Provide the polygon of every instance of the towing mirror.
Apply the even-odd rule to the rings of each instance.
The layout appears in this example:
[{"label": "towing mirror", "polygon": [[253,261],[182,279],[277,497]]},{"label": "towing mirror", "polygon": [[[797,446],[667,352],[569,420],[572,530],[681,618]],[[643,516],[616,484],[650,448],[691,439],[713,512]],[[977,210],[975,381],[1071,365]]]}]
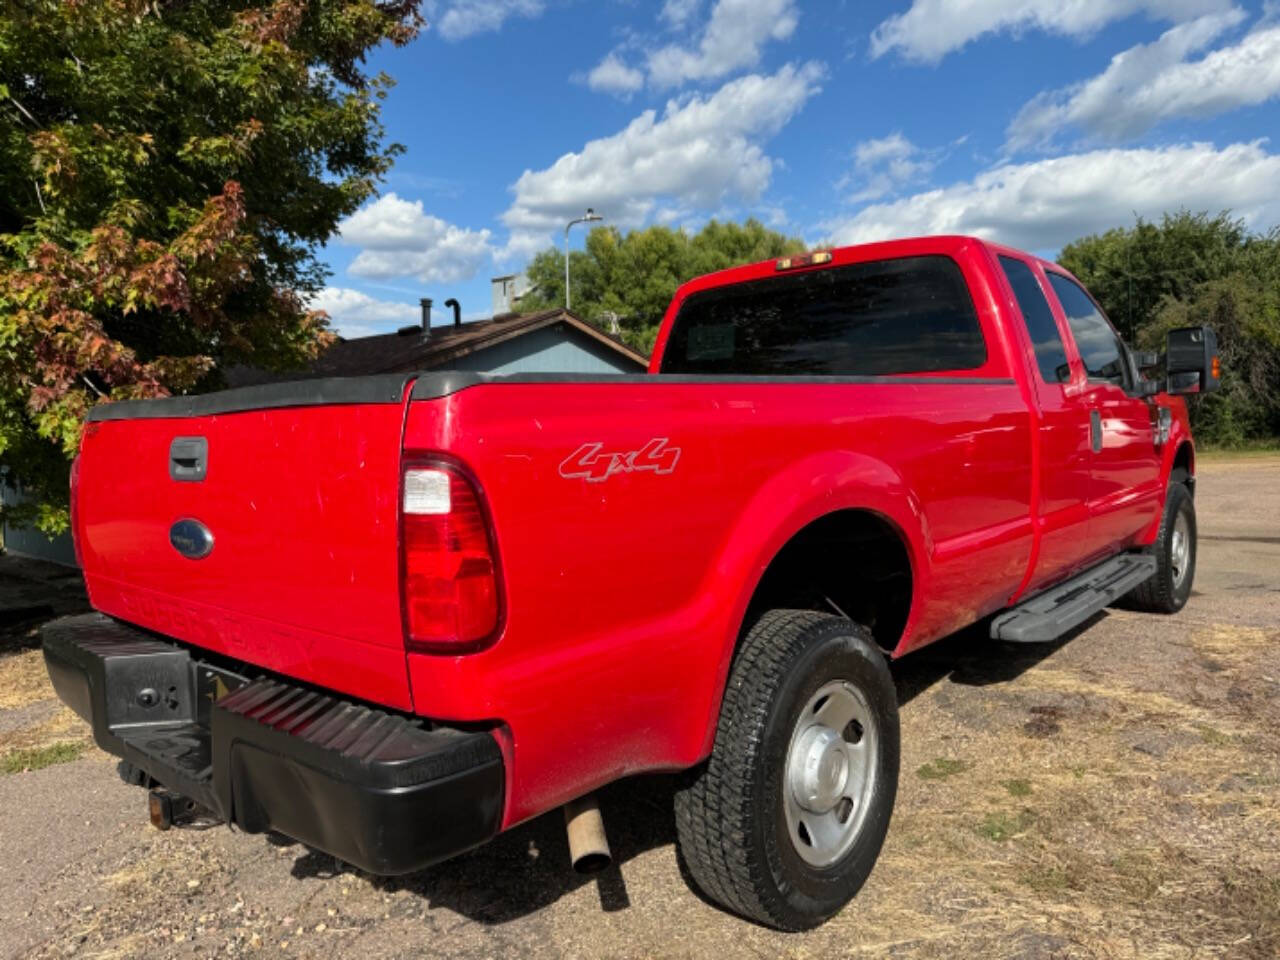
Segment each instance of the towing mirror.
[{"label": "towing mirror", "polygon": [[1166,369],[1168,377],[1168,392],[1177,394],[1214,392],[1220,385],[1220,363],[1216,335],[1212,329],[1206,326],[1170,330],[1167,336]]},{"label": "towing mirror", "polygon": [[1145,372],[1160,366],[1160,355],[1155,351],[1132,351],[1134,362],[1139,371]]}]

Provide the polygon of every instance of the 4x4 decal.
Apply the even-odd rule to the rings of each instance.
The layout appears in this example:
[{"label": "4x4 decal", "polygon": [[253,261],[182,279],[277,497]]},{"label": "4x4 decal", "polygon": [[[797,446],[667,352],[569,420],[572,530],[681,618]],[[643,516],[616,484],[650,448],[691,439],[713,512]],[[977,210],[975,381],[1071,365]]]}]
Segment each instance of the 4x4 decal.
[{"label": "4x4 decal", "polygon": [[584,443],[560,463],[559,474],[566,479],[583,478],[589,482],[603,482],[613,475],[641,471],[651,471],[660,475],[673,473],[681,453],[680,448],[668,446],[668,438],[653,438],[637,450],[620,452],[602,452],[603,443]]}]

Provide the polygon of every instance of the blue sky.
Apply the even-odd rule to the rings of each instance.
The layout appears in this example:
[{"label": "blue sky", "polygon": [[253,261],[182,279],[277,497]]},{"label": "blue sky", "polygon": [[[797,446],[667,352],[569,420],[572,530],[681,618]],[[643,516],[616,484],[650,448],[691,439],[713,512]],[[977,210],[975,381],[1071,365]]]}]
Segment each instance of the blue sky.
[{"label": "blue sky", "polygon": [[420,296],[460,299],[467,318],[489,314],[489,277],[518,271],[533,253],[561,240],[564,223],[590,206],[623,230],[657,222],[696,229],[709,218],[755,218],[814,243],[854,243],[896,236],[949,232],[972,233],[1051,255],[1070,239],[1173,209],[1232,210],[1260,230],[1280,222],[1280,124],[1280,0],[903,0],[896,2],[746,0],[424,0],[429,26],[411,46],[377,51],[370,64],[398,81],[383,106],[388,137],[407,147],[376,198],[347,220],[323,253],[334,274],[316,302],[347,337],[384,331],[416,321]]}]

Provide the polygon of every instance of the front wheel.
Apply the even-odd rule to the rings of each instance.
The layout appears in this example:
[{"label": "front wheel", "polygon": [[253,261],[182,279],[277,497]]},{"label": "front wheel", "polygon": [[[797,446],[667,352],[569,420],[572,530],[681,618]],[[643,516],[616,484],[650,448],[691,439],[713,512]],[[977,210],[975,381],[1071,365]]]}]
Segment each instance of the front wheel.
[{"label": "front wheel", "polygon": [[1189,598],[1195,574],[1197,543],[1197,529],[1193,498],[1185,484],[1174,482],[1169,486],[1159,534],[1151,549],[1157,560],[1157,571],[1155,575],[1135,589],[1127,597],[1128,605],[1138,610],[1171,614],[1181,610]]},{"label": "front wheel", "polygon": [[884,657],[865,628],[844,619],[810,611],[778,610],[766,612],[747,635],[730,672],[711,757],[675,796],[679,851],[695,883],[708,898],[752,920],[787,931],[812,928],[835,914],[856,894],[874,866],[887,831],[896,793],[899,762],[899,729],[896,692]]}]

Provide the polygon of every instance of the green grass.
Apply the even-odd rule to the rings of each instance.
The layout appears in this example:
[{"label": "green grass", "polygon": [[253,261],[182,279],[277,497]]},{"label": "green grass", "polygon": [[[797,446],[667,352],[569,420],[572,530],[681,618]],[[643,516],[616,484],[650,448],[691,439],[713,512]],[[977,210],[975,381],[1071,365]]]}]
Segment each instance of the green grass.
[{"label": "green grass", "polygon": [[1280,441],[1267,441],[1240,447],[1197,446],[1196,453],[1196,460],[1223,461],[1245,459],[1267,458],[1280,456]]},{"label": "green grass", "polygon": [[946,758],[936,758],[923,765],[916,771],[919,778],[927,780],[943,780],[962,772],[970,767],[966,761]]},{"label": "green grass", "polygon": [[1231,745],[1232,739],[1230,736],[1215,728],[1206,724],[1198,724],[1197,728],[1201,736],[1202,741],[1211,746],[1221,747]]},{"label": "green grass", "polygon": [[1032,792],[1032,788],[1030,782],[1024,779],[1011,779],[1002,781],[1002,784],[1011,796],[1020,798],[1029,796]]},{"label": "green grass", "polygon": [[1025,809],[1015,814],[1000,812],[989,813],[976,828],[979,835],[995,842],[1003,842],[1026,831],[1035,821],[1036,817],[1033,811]]},{"label": "green grass", "polygon": [[10,752],[0,759],[0,770],[5,774],[19,773],[30,770],[36,770],[58,764],[76,760],[82,755],[88,745],[83,742],[60,742],[45,747],[21,749]]}]

